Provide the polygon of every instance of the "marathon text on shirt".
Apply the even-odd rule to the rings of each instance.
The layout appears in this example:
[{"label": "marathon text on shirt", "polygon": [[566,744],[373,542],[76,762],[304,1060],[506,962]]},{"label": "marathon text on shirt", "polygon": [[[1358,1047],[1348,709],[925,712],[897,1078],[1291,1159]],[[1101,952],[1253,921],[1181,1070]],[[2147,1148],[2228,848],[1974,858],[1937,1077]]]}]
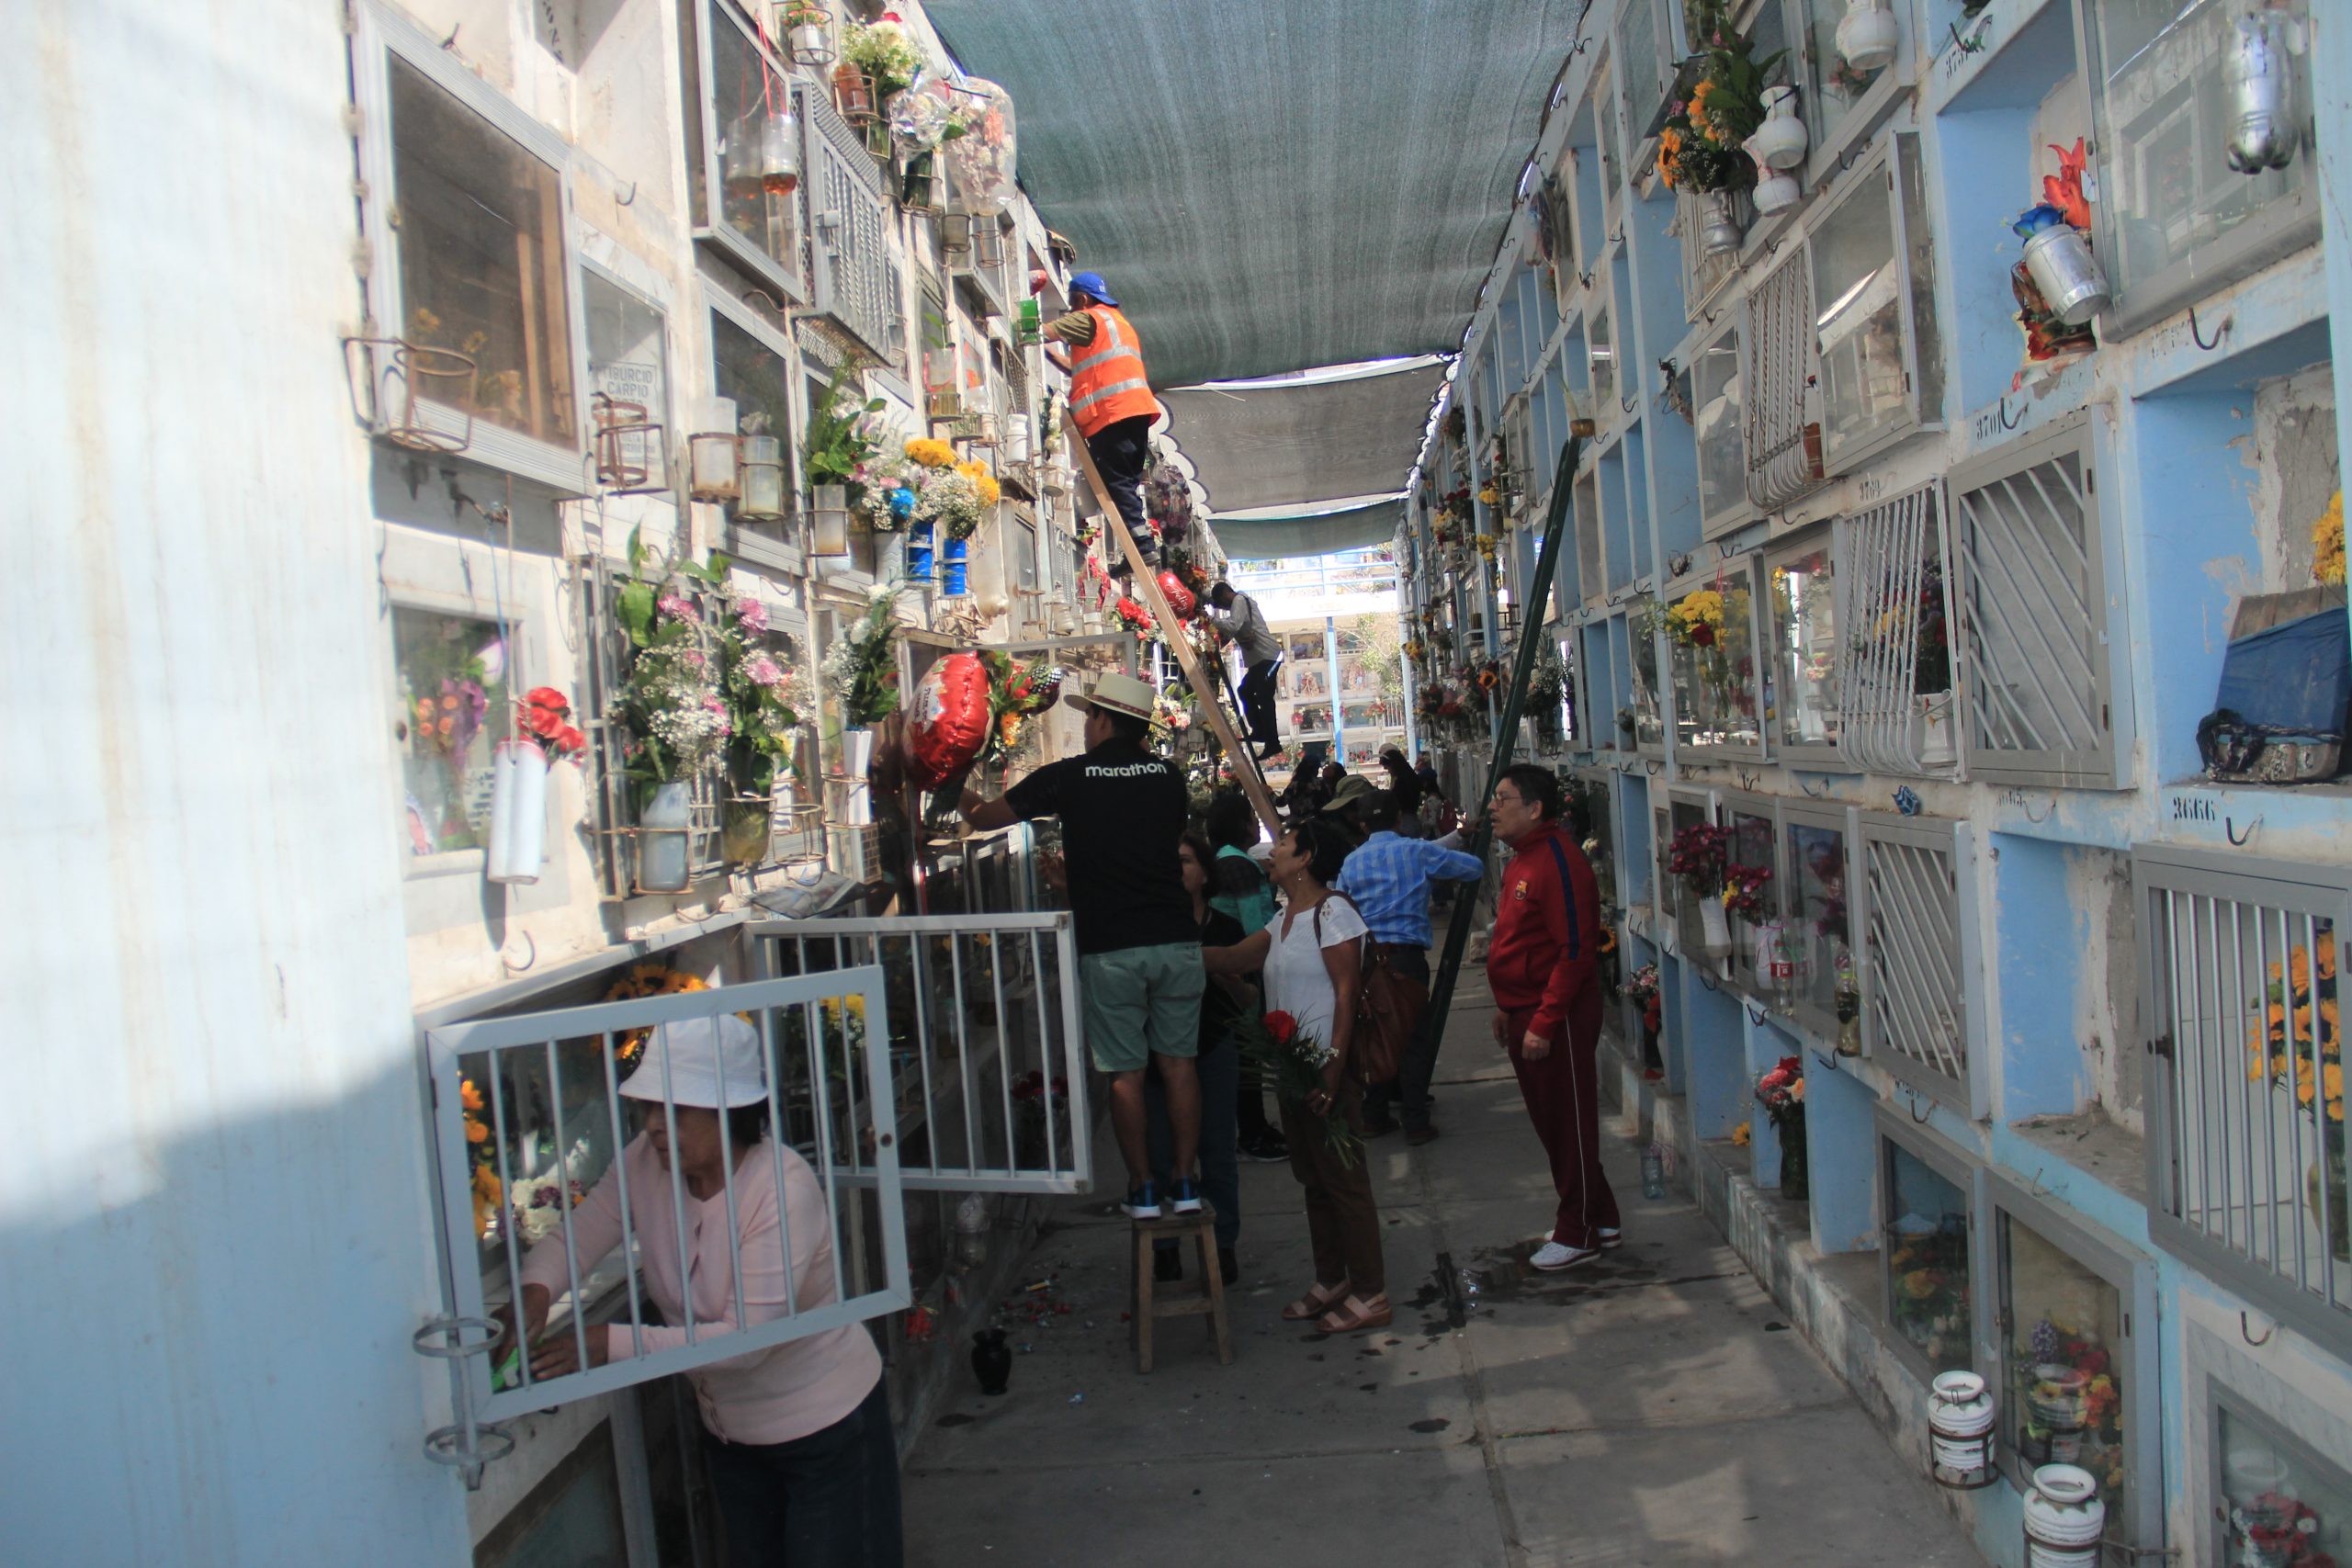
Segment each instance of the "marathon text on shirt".
[{"label": "marathon text on shirt", "polygon": [[1083,769],[1084,776],[1090,778],[1114,779],[1158,775],[1168,771],[1165,762],[1149,761],[1113,766],[1090,762]]}]

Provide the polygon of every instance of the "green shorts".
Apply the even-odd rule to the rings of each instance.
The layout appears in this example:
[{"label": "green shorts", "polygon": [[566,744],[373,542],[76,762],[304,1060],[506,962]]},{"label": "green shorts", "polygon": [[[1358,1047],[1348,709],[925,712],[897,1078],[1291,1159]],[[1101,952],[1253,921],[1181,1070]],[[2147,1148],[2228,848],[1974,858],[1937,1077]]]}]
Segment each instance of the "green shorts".
[{"label": "green shorts", "polygon": [[1080,956],[1079,965],[1086,1035],[1096,1068],[1106,1073],[1138,1071],[1146,1067],[1148,1055],[1189,1058],[1196,1055],[1202,1006],[1206,982],[1200,946],[1193,942],[1136,947]]}]

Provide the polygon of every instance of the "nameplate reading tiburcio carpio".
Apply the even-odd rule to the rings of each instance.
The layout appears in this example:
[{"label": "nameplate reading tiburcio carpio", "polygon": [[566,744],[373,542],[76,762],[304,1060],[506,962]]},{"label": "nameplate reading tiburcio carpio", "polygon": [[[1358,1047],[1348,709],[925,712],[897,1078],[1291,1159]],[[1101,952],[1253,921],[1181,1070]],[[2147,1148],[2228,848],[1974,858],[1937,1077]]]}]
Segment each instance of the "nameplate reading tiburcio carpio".
[{"label": "nameplate reading tiburcio carpio", "polygon": [[2173,824],[2191,823],[2211,826],[2219,825],[2221,819],[2217,800],[2211,795],[2181,792],[2169,792],[2164,796],[2166,806],[2166,819]]}]

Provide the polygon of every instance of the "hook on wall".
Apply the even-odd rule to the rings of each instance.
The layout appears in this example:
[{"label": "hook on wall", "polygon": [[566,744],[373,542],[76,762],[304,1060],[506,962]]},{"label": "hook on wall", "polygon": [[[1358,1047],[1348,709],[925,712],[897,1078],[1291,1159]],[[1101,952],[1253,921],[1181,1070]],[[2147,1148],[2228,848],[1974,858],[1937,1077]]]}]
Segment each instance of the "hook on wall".
[{"label": "hook on wall", "polygon": [[627,197],[616,198],[616,205],[623,208],[627,208],[632,206],[637,197],[638,191],[638,181],[632,180]]},{"label": "hook on wall", "polygon": [[2264,818],[2257,815],[2242,835],[2234,829],[2233,818],[2224,816],[2225,835],[2233,847],[2243,847],[2249,842],[2261,825]]},{"label": "hook on wall", "polygon": [[1702,314],[1702,320],[1706,325],[1713,326],[1716,320],[1716,311],[1713,310],[1703,310]]},{"label": "hook on wall", "polygon": [[1736,553],[1737,548],[1735,539],[1716,540],[1719,561],[1728,559]]},{"label": "hook on wall", "polygon": [[1711,978],[1708,971],[1704,964],[1693,964],[1693,970],[1702,989],[1712,993],[1719,993],[1722,987],[1718,982]]},{"label": "hook on wall", "polygon": [[754,285],[742,290],[739,298],[747,304],[756,301],[765,304],[773,312],[780,323],[789,324],[788,307],[783,299],[770,291]]},{"label": "hook on wall", "polygon": [[2018,420],[2013,420],[2008,417],[2007,407],[2007,396],[2005,392],[2000,400],[1998,414],[2001,425],[2004,430],[2014,430],[2022,416],[2023,409],[2019,411]]},{"label": "hook on wall", "polygon": [[1611,235],[1606,243],[1611,244],[1620,244],[1623,243],[1625,235],[1622,224],[1615,234]]},{"label": "hook on wall", "polygon": [[1593,274],[1593,269],[1587,268],[1578,274],[1579,288],[1589,288]]},{"label": "hook on wall", "polygon": [[2276,1332],[2275,1321],[2259,1340],[2251,1336],[2247,1312],[2242,1308],[2240,1314],[2241,1337],[2248,1346],[2257,1348],[2267,1344]]},{"label": "hook on wall", "polygon": [[1762,1026],[1770,1017],[1768,1010],[1752,1001],[1743,998],[1743,1010],[1752,1026]]},{"label": "hook on wall", "polygon": [[1638,403],[1638,398],[1621,399],[1621,412],[1627,413],[1634,412]]},{"label": "hook on wall", "polygon": [[1655,777],[1662,773],[1664,764],[1661,759],[1651,758],[1645,760],[1645,772],[1646,776]]},{"label": "hook on wall", "polygon": [[1826,1070],[1832,1073],[1842,1071],[1834,1056],[1826,1055],[1815,1049],[1812,1054],[1816,1061]]},{"label": "hook on wall", "polygon": [[1839,162],[1839,171],[1841,175],[1850,172],[1853,166],[1869,149],[1868,143],[1857,147]]},{"label": "hook on wall", "polygon": [[1753,793],[1756,789],[1758,775],[1752,772],[1742,770],[1737,774],[1742,791]]},{"label": "hook on wall", "polygon": [[2208,342],[2199,330],[2195,307],[2191,306],[2188,312],[2190,332],[2192,340],[2199,350],[2209,352],[2216,350],[2233,324],[2233,316],[2226,315],[2214,333],[2211,341]]},{"label": "hook on wall", "polygon": [[1830,789],[1826,781],[1817,791],[1809,786],[1802,774],[1798,774],[1795,779],[1802,794],[1812,798],[1829,798]]},{"label": "hook on wall", "polygon": [[1932,1102],[1927,1102],[1928,1111],[1928,1115],[1923,1116],[1918,1113],[1920,1105],[1924,1102],[1921,1097],[1914,1093],[1906,1101],[1906,1111],[1915,1125],[1927,1125],[1932,1117],[1933,1106]]}]

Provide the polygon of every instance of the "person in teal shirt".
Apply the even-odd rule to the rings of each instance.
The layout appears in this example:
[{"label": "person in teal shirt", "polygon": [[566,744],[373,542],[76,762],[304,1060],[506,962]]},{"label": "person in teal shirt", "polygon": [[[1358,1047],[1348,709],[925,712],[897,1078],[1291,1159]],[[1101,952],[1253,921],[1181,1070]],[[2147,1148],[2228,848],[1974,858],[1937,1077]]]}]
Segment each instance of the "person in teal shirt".
[{"label": "person in teal shirt", "polygon": [[[1212,909],[1234,918],[1247,933],[1263,930],[1278,909],[1269,878],[1249,850],[1261,841],[1260,823],[1248,798],[1237,791],[1226,791],[1213,798],[1205,817],[1205,832],[1216,852],[1215,890],[1209,901]],[[1237,1108],[1239,1128],[1239,1150],[1244,1158],[1267,1163],[1286,1161],[1290,1155],[1283,1135],[1265,1112],[1261,1087],[1245,1072],[1238,1082]],[[1247,977],[1252,985],[1260,983],[1254,975]]]}]

